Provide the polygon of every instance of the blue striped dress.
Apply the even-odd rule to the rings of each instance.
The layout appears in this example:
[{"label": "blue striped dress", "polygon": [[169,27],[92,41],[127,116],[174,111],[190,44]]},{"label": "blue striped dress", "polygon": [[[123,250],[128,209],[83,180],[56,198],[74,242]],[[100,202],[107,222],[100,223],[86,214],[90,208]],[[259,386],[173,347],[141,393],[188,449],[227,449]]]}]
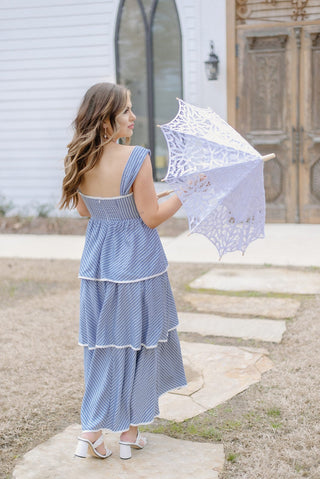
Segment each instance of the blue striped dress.
[{"label": "blue striped dress", "polygon": [[82,431],[96,431],[103,429],[121,432],[129,429],[130,425],[148,424],[159,414],[158,397],[168,391],[185,385],[186,381],[177,332],[178,317],[167,273],[167,261],[157,231],[146,226],[139,215],[130,189],[149,151],[137,145],[132,151],[122,175],[119,197],[103,198],[88,196],[80,193],[91,215],[87,229],[85,244],[80,266],[79,278],[81,278],[79,344],[84,347],[84,362],[85,390],[81,411]]}]

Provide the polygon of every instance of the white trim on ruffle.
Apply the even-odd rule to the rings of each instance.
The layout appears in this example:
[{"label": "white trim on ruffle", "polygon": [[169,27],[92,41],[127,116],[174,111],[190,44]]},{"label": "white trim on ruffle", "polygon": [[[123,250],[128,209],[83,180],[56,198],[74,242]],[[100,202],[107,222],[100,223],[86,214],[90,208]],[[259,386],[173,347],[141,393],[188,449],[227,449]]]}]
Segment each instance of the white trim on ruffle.
[{"label": "white trim on ruffle", "polygon": [[[94,347],[89,347],[88,344],[83,344],[79,342],[78,344],[79,346],[88,347],[89,350],[102,349],[111,348],[122,349],[127,348],[131,348],[132,350],[139,351],[144,347],[146,349],[153,349],[157,348],[158,344],[168,342],[168,335],[167,338],[163,340],[159,340],[156,345],[148,346],[143,343],[142,342],[140,348],[136,348],[131,345],[132,344],[126,345],[120,345],[122,346],[112,344],[110,345],[97,345]],[[168,330],[167,333],[168,333],[177,329],[178,325],[176,325],[176,326]]]},{"label": "white trim on ruffle", "polygon": [[119,280],[115,280],[107,278],[96,278],[81,276],[79,274],[78,278],[81,279],[104,282],[102,281],[109,282],[123,284],[130,283],[134,283],[147,280],[152,279],[163,274],[167,272],[168,268],[168,265],[165,270],[161,272],[154,275],[137,279],[133,280],[125,280],[123,281]]}]

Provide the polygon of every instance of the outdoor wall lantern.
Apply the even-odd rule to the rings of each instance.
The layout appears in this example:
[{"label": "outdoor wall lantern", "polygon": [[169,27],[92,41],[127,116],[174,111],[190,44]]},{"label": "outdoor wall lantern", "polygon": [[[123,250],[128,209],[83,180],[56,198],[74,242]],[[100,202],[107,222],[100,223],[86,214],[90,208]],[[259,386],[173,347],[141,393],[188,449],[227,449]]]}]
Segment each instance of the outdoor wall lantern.
[{"label": "outdoor wall lantern", "polygon": [[219,59],[215,52],[214,51],[214,44],[212,40],[210,43],[210,50],[209,57],[207,61],[205,61],[205,67],[208,81],[209,80],[216,80],[218,79],[219,67]]}]

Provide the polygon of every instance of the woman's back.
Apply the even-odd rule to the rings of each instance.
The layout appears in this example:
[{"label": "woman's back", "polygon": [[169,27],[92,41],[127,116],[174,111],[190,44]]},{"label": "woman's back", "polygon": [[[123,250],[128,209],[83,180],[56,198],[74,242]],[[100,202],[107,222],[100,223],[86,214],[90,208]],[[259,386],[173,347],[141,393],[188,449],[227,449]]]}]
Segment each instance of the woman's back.
[{"label": "woman's back", "polygon": [[120,188],[121,181],[124,170],[130,156],[134,148],[133,146],[126,146],[112,143],[106,146],[100,159],[96,165],[84,175],[80,185],[80,191],[85,195],[96,197],[117,197],[121,195]]}]

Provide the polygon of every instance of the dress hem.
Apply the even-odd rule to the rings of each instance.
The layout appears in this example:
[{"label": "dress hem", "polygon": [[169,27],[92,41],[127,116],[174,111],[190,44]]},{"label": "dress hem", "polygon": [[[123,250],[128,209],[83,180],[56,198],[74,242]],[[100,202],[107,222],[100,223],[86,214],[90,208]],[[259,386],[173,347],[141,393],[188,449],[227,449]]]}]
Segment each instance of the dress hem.
[{"label": "dress hem", "polygon": [[[102,427],[98,429],[90,430],[82,430],[82,433],[90,432],[109,431],[116,433],[120,433],[127,432],[130,428],[131,426],[135,427],[139,427],[139,426],[152,424],[154,422],[155,418],[159,417],[160,411],[159,413],[155,415],[151,421],[136,423],[130,423],[129,427],[126,429],[114,430],[106,427]],[[170,392],[171,391],[178,390],[182,388],[187,386],[187,380],[186,383],[180,386],[169,389],[158,396],[158,400],[165,394]]]}]

